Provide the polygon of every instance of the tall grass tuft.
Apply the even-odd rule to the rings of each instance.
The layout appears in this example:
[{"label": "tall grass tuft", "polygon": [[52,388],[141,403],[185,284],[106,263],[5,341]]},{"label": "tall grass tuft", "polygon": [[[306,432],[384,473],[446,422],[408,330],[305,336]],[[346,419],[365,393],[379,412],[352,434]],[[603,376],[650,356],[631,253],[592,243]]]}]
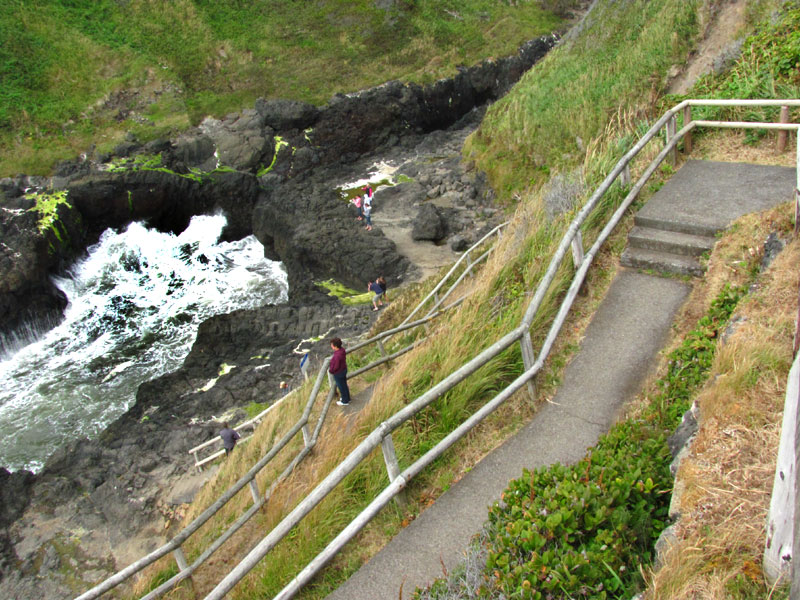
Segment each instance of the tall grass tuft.
[{"label": "tall grass tuft", "polygon": [[529,71],[508,95],[492,106],[478,131],[467,142],[468,153],[488,171],[491,181],[502,197],[509,198],[512,192],[545,181],[553,170],[581,163],[587,143],[601,133],[608,122],[620,107],[649,109],[665,90],[669,68],[683,63],[698,34],[697,10],[703,3],[698,0],[632,0],[628,2],[599,2],[588,16],[579,37],[563,43]]}]

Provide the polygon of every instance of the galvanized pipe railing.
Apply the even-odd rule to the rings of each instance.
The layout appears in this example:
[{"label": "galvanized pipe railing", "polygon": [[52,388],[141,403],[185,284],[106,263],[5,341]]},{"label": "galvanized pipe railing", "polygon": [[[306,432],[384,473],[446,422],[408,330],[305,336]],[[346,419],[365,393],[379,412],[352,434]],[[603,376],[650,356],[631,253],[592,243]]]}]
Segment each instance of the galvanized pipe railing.
[{"label": "galvanized pipe railing", "polygon": [[[389,457],[386,462],[390,485],[358,516],[291,582],[275,598],[291,598],[350,539],[387,503],[405,487],[407,481],[436,458],[504,401],[529,382],[541,368],[565,320],[596,253],[622,218],[656,168],[677,149],[678,142],[699,124],[691,121],[677,132],[675,116],[692,103],[686,100],[666,113],[616,165],[577,215],[565,234],[527,309],[520,325],[380,425],[358,446],[319,484],[206,596],[206,600],[221,599],[296,525],[380,444],[385,452],[394,445],[385,443],[395,429],[516,342],[520,340],[526,371],[499,394],[410,467],[397,475],[396,458]],[[629,174],[628,162],[666,126],[669,132],[665,147],[651,163],[606,224],[589,251],[583,254],[579,228],[616,179]],[[530,339],[530,326],[570,246],[581,260],[570,286],[540,350],[538,359],[529,367],[535,356]],[[797,125],[768,127],[782,129],[798,129]],[[797,174],[800,179],[800,161]]]},{"label": "galvanized pipe railing", "polygon": [[[784,106],[800,106],[800,100],[756,101],[700,101],[686,100],[664,114],[631,150],[626,153],[578,213],[562,239],[527,309],[520,325],[380,425],[360,444],[223,579],[206,599],[221,598],[350,472],[378,446],[382,446],[391,483],[389,487],[331,543],[330,547],[347,532],[356,533],[380,508],[400,491],[408,480],[448,448],[452,443],[524,385],[528,385],[545,360],[565,319],[596,252],[620,220],[647,180],[661,162],[676,150],[678,141],[685,136],[690,146],[689,132],[698,125],[717,126],[715,121],[690,121],[690,108],[694,105],[741,106],[753,105]],[[401,474],[393,453],[391,432],[517,341],[521,344],[525,372],[495,398]],[[653,161],[608,222],[589,252],[583,255],[580,227],[603,195],[618,177],[629,178],[629,161],[669,123],[669,135],[665,147]],[[530,326],[570,246],[573,250],[576,274],[536,360],[530,337]],[[215,512],[236,493],[231,491],[244,481],[237,491],[253,479],[255,466],[238,483],[170,542],[144,559],[161,552],[156,558],[174,550],[180,551],[180,544],[196,529],[190,529],[204,515]],[[378,343],[382,355],[386,353],[380,342],[405,329],[419,326],[440,312],[410,324],[383,332],[370,340],[352,347],[351,352],[370,343]],[[124,573],[125,569],[78,599],[85,600],[96,597],[143,567],[139,567],[115,583],[93,595],[89,595]],[[294,581],[299,583],[301,576],[308,571],[312,577],[330,557],[324,558],[325,549]],[[431,298],[436,296],[442,284],[455,270],[455,265],[442,281],[411,314],[406,321]],[[315,442],[334,392],[332,388],[312,438]],[[689,121],[679,132],[675,131],[675,118],[680,111]],[[767,124],[769,129],[797,130],[797,124]],[[318,393],[327,363],[320,371],[313,396]],[[278,597],[291,597],[291,583]],[[188,570],[181,552],[178,561],[183,571]],[[387,361],[384,357],[368,366],[372,368]],[[800,188],[800,151],[798,157],[798,188]],[[302,419],[293,429],[292,438],[300,428]],[[500,229],[496,228],[481,240],[476,246]],[[311,450],[307,439],[302,455]],[[763,124],[744,123],[740,126],[757,127]],[[302,428],[307,424],[310,401]],[[295,460],[284,473],[290,472]]]},{"label": "galvanized pipe railing", "polygon": [[[307,429],[310,414],[325,380],[330,358],[326,358],[321,366],[301,417],[263,457],[243,476],[227,490],[211,505],[173,538],[159,548],[124,568],[78,597],[76,600],[92,600],[112,589],[170,552],[174,553],[180,572],[143,597],[149,599],[158,597],[185,579],[191,577],[192,573],[255,514],[266,501],[277,483],[285,479],[300,460],[308,455],[316,442],[333,395],[333,388],[329,392],[312,436]],[[189,566],[181,549],[182,544],[247,485],[256,486],[253,505],[238,519]],[[278,478],[263,497],[259,497],[255,480],[256,475],[301,431],[304,438],[304,446]],[[411,330],[424,325],[462,302],[463,298],[433,314],[383,332],[350,348],[350,352],[381,342],[391,335]],[[384,357],[354,372],[348,379],[357,376],[406,353],[422,341],[418,340],[388,357]],[[263,417],[272,407],[258,415]],[[288,395],[278,401],[286,399]]]}]

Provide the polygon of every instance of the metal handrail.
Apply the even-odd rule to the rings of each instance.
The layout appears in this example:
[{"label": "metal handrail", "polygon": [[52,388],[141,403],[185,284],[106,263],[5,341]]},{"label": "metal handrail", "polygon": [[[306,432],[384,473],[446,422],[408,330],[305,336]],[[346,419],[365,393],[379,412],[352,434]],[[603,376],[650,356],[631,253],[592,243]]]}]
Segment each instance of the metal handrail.
[{"label": "metal handrail", "polygon": [[[495,227],[464,252],[426,297],[413,309],[401,324],[402,325],[406,323],[433,298],[434,300],[433,305],[427,314],[430,314],[436,310],[452,292],[463,279],[465,275],[471,271],[475,265],[488,256],[491,252],[491,248],[477,259],[471,262],[470,253],[481,245],[494,234],[500,236],[503,228],[510,223],[507,221],[500,224]],[[470,261],[466,270],[450,287],[440,299],[438,293],[449,278],[459,267],[465,260]]]},{"label": "metal handrail", "polygon": [[[657,168],[677,147],[677,143],[700,123],[689,121],[676,133],[676,114],[694,105],[744,106],[759,105],[759,101],[698,101],[686,100],[666,112],[618,162],[576,216],[564,236],[524,315],[521,324],[378,426],[268,534],[246,556],[207,596],[204,600],[220,600],[295,526],[378,446],[383,448],[390,484],[319,554],[274,598],[281,599],[291,598],[304,585],[395,496],[404,489],[408,481],[515,393],[523,388],[541,370],[583,282],[594,257]],[[516,342],[520,343],[525,371],[495,397],[404,471],[399,471],[391,437],[393,431]],[[627,171],[630,161],[666,126],[667,136],[665,146],[652,161],[609,220],[588,252],[584,255],[581,247],[575,255],[582,255],[572,282],[535,360],[530,334],[530,326],[570,246],[582,245],[579,228],[617,178]],[[800,100],[764,101],[767,106],[800,106]],[[769,124],[769,128],[800,131],[800,124]],[[800,187],[800,138],[798,144],[798,187]],[[746,123],[746,127],[758,127],[759,124]],[[702,125],[714,127],[713,121]]]},{"label": "metal handrail", "polygon": [[[231,589],[309,512],[349,473],[378,446],[382,447],[391,484],[324,549],[276,598],[289,598],[301,587],[392,498],[403,489],[408,481],[523,386],[528,385],[542,367],[593,260],[594,256],[657,167],[677,148],[677,142],[699,125],[714,127],[714,121],[688,122],[687,108],[694,106],[800,106],[800,100],[750,101],[685,100],[666,112],[620,160],[578,213],[564,235],[518,327],[508,333],[377,427],[260,542],[247,555],[207,596],[206,600],[220,599]],[[520,343],[525,371],[486,405],[404,471],[399,471],[390,433],[516,342]],[[612,216],[589,251],[584,256],[579,228],[620,174],[627,173],[629,162],[667,125],[666,146],[651,163]],[[184,580],[193,570],[182,557],[180,545],[245,485],[254,483],[255,474],[280,450],[273,449],[221,497],[167,544],[80,596],[78,600],[95,598],[170,551],[175,552],[181,572],[172,579]],[[530,326],[570,246],[581,261],[575,260],[576,274],[546,337],[536,360],[530,336]],[[367,341],[352,347],[351,351],[371,343],[378,343],[403,330],[418,326],[444,312],[440,311],[420,320],[381,333]],[[306,426],[312,403],[310,398],[302,419],[283,437],[287,442],[302,429],[306,445],[301,454],[310,451]],[[333,395],[331,388],[315,431],[317,435]],[[770,129],[799,130],[798,124],[766,124]],[[327,366],[327,359],[319,373],[313,394],[315,400]],[[684,127],[675,133],[676,115],[684,110]],[[441,288],[442,282],[411,312],[409,318]],[[254,505],[247,513],[255,514],[259,501],[254,490]],[[479,241],[476,246],[503,227],[505,222]],[[800,188],[800,150],[798,156],[798,188]],[[756,127],[764,124],[746,123],[741,126]],[[455,265],[442,280],[446,279],[457,269]],[[167,588],[157,594],[153,591],[146,598],[154,598]],[[284,473],[296,464],[297,457]]]},{"label": "metal handrail", "polygon": [[[308,434],[307,426],[311,411],[324,381],[330,358],[326,358],[323,362],[301,417],[287,433],[243,476],[179,533],[165,544],[121,570],[81,595],[75,600],[91,600],[99,597],[162,557],[173,552],[180,572],[146,595],[143,599],[156,598],[192,574],[215,551],[253,516],[268,499],[276,485],[290,474],[292,469],[308,454],[315,445],[333,395],[333,388],[330,389],[313,435]],[[254,504],[189,566],[181,549],[182,544],[248,484],[251,489]],[[383,343],[389,336],[422,326],[463,302],[463,297],[433,314],[379,333],[371,338],[350,347],[350,353],[376,343],[384,356],[354,372],[349,379],[379,366],[413,349],[421,340],[416,341],[389,356],[385,355]],[[273,483],[263,496],[258,492],[255,477],[299,432],[303,433],[304,447]],[[263,416],[270,410],[271,406],[253,420]],[[217,440],[211,440],[197,447],[209,445]],[[288,398],[289,393],[277,402],[279,403]],[[217,455],[204,459],[205,463]]]}]

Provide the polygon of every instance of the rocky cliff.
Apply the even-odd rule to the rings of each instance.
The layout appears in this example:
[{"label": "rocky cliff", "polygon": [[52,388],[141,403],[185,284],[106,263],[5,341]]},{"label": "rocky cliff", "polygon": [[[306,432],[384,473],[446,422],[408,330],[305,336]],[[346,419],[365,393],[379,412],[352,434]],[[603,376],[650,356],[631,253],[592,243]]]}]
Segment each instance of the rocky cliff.
[{"label": "rocky cliff", "polygon": [[[202,323],[193,348],[181,369],[140,386],[134,406],[95,440],[77,440],[54,454],[39,475],[0,473],[12,494],[0,496],[1,597],[70,598],[163,541],[165,506],[187,501],[172,494],[172,485],[191,468],[187,449],[217,434],[217,416],[252,401],[268,401],[278,396],[278,380],[298,377],[295,349],[300,341],[334,332],[345,339],[368,329],[373,313],[360,307],[346,308],[322,295],[311,282],[331,276],[358,289],[380,272],[393,286],[414,275],[414,266],[378,227],[366,233],[336,189],[339,184],[357,179],[377,160],[394,160],[405,182],[376,192],[376,219],[383,203],[402,213],[422,212],[419,238],[461,247],[491,225],[491,192],[483,176],[457,160],[461,142],[482,115],[480,107],[501,95],[556,42],[551,36],[526,44],[516,56],[464,69],[455,77],[426,87],[393,82],[348,96],[337,96],[324,108],[286,100],[258,101],[255,108],[217,120],[209,119],[177,138],[141,144],[131,139],[109,155],[92,154],[59,166],[52,178],[17,177],[0,181],[0,349],[12,347],[21,330],[42,330],[58,320],[65,302],[48,278],[75,258],[106,229],[141,219],[164,231],[181,231],[194,214],[222,210],[227,216],[226,240],[255,233],[269,257],[284,261],[290,278],[290,304],[224,314]],[[329,352],[324,342],[305,342],[316,364]],[[236,367],[220,376],[222,362]]]}]

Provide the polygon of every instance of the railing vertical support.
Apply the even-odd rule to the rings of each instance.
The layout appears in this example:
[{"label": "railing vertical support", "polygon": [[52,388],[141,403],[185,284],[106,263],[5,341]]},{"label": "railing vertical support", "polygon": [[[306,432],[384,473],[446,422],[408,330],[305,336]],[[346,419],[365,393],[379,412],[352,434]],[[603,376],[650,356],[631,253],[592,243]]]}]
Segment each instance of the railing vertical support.
[{"label": "railing vertical support", "polygon": [[[384,436],[381,442],[381,446],[388,475],[390,481],[394,481],[399,476],[401,472],[397,458],[391,434]],[[407,503],[404,491],[394,497],[398,505],[403,506]]]},{"label": "railing vertical support", "polygon": [[[521,352],[523,361],[523,365],[526,371],[532,368],[535,363],[535,354],[529,331],[526,330],[523,334],[520,340]],[[526,385],[532,402],[536,397],[536,390],[532,379],[529,379]]]},{"label": "railing vertical support", "polygon": [[184,553],[181,547],[177,547],[173,552],[176,562],[180,571],[185,571],[188,567],[188,563]]},{"label": "railing vertical support", "polygon": [[[691,154],[693,147],[692,132],[690,129],[684,136],[684,151],[686,155]],[[684,127],[690,123],[692,119],[692,109],[691,105],[686,105],[683,109],[683,125]]]},{"label": "railing vertical support", "polygon": [[[780,130],[778,134],[777,149],[779,153],[783,153],[785,150],[787,141],[788,133],[786,130]],[[782,106],[780,112],[780,123],[789,123],[789,106]]]},{"label": "railing vertical support", "polygon": [[[668,145],[675,136],[676,134],[677,118],[674,114],[666,123],[666,136],[665,145]],[[677,164],[677,144],[669,154],[669,159],[670,163],[674,168]]]},{"label": "railing vertical support", "polygon": [[249,483],[251,494],[255,503],[258,503],[260,500],[260,496],[257,483],[255,479],[252,479]]},{"label": "railing vertical support", "polygon": [[625,188],[630,185],[631,181],[631,176],[629,164],[626,164],[623,170],[620,174],[619,179],[619,183],[621,187]]},{"label": "railing vertical support", "polygon": [[795,221],[794,234],[797,235],[800,228],[800,152],[800,127],[797,128],[796,135],[796,143],[797,147],[796,158],[796,185],[794,193],[795,195]]},{"label": "railing vertical support", "polygon": [[387,355],[386,351],[381,340],[378,340],[377,343],[381,357],[386,357]]},{"label": "railing vertical support", "polygon": [[573,264],[575,269],[577,270],[583,262],[584,256],[584,252],[582,240],[582,235],[579,229],[575,235],[572,241]]}]

